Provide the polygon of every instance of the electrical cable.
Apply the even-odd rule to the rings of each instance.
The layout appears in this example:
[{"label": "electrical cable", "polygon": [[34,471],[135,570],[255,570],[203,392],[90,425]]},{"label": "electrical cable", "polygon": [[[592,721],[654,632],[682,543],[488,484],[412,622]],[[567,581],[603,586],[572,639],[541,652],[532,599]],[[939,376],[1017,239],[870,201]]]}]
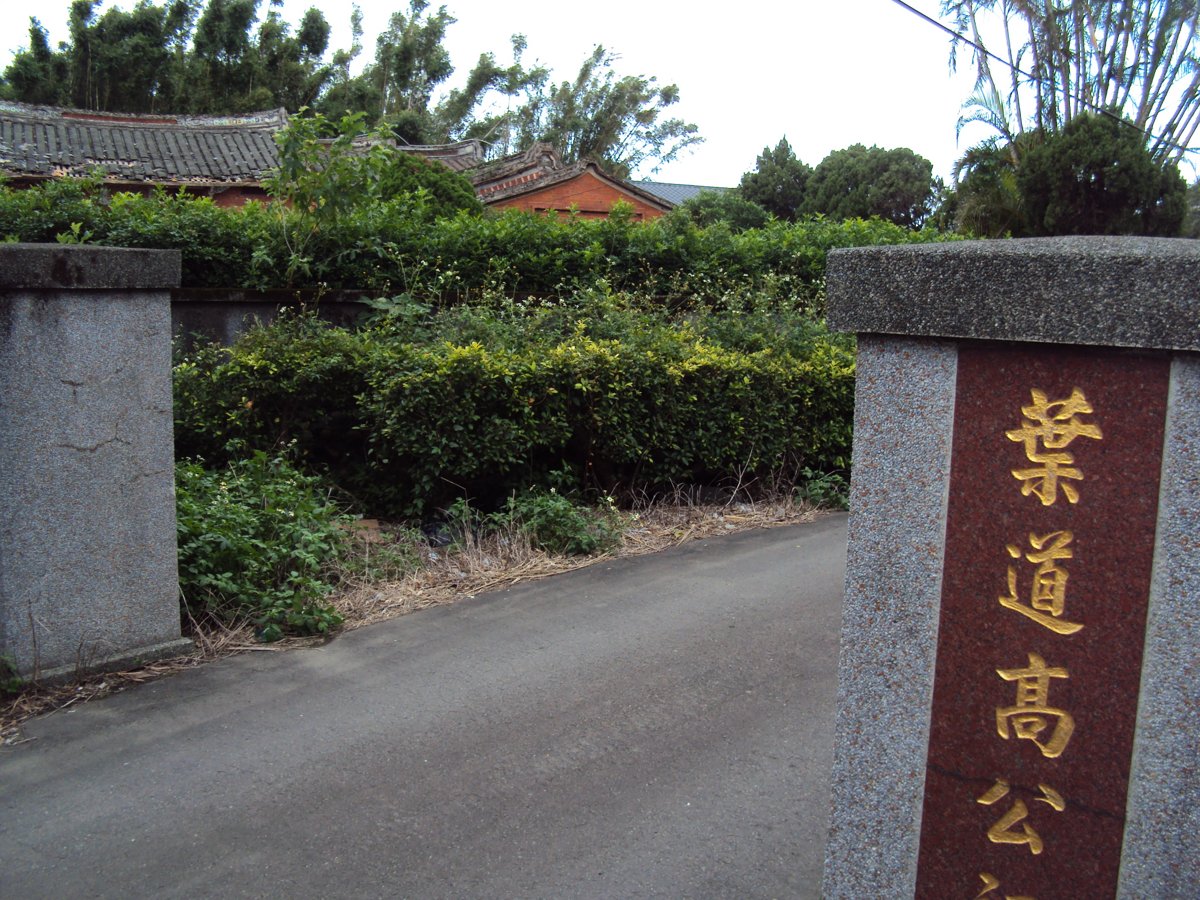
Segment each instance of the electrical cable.
[{"label": "electrical cable", "polygon": [[[1041,80],[1030,73],[1024,71],[1008,60],[992,52],[984,46],[902,0],[891,0],[897,5],[950,35],[955,41],[964,43],[1016,73],[1033,82]],[[1073,92],[1065,92],[1076,102],[1102,115],[1135,129],[1144,137],[1152,141],[1158,146],[1163,146],[1189,153],[1197,152],[1200,148],[1187,147],[1163,139],[1123,117],[1112,112]]]}]

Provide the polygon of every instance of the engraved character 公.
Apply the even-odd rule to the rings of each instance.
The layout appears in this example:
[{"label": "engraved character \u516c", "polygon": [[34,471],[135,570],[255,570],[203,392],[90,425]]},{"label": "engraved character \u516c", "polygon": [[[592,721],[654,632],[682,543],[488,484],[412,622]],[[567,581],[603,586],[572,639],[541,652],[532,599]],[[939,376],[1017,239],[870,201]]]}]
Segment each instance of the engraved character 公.
[{"label": "engraved character \u516c", "polygon": [[[1026,820],[1029,814],[1028,808],[1023,800],[1017,799],[1007,813],[987,830],[988,839],[994,843],[1021,845],[1028,846],[1033,855],[1040,855],[1044,849],[1044,841]],[[977,799],[978,804],[991,806],[1008,795],[1011,789],[1007,781],[998,779],[985,794]],[[1036,802],[1044,802],[1058,812],[1064,811],[1066,804],[1064,799],[1058,792],[1044,784],[1038,784],[1043,796],[1036,798]],[[1014,830],[1015,825],[1021,825],[1021,831]]]},{"label": "engraved character \u516c", "polygon": [[[980,873],[979,876],[984,885],[983,890],[976,896],[975,900],[988,896],[999,889],[1000,885],[999,879],[990,873]],[[1024,895],[1009,895],[1005,894],[1003,900],[1036,900],[1033,897]],[[999,894],[995,899],[998,900]]]}]

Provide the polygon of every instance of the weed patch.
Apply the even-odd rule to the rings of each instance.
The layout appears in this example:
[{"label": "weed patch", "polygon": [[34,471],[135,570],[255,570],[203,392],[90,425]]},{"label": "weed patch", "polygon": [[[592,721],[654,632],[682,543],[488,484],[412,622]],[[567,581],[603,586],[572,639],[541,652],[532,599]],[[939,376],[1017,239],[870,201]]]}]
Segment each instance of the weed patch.
[{"label": "weed patch", "polygon": [[345,551],[347,536],[344,526],[349,520],[330,500],[320,480],[297,471],[284,457],[256,450],[218,470],[209,470],[197,461],[177,464],[177,518],[180,588],[187,613],[195,620],[213,619],[225,625],[250,620],[261,640],[270,642],[288,635],[325,635],[339,626],[343,619],[325,600],[334,587],[332,565]]}]

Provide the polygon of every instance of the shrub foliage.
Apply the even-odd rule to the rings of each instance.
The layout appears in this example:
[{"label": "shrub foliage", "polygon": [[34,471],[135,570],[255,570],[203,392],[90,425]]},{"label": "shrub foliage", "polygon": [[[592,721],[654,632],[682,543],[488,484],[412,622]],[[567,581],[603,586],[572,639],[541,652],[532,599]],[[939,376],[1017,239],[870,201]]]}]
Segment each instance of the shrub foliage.
[{"label": "shrub foliage", "polygon": [[187,610],[195,620],[214,619],[229,624],[252,620],[261,639],[271,641],[288,634],[325,634],[341,624],[341,616],[323,600],[331,589],[327,576],[328,567],[345,549],[344,517],[330,501],[317,478],[300,473],[281,456],[259,451],[240,454],[221,470],[207,469],[198,461],[181,461],[176,468],[177,516],[180,591]]},{"label": "shrub foliage", "polygon": [[[772,292],[780,296],[811,291],[823,278],[826,253],[832,248],[939,240],[936,231],[915,232],[878,219],[835,221],[817,217],[793,223],[774,221],[736,233],[722,223],[703,228],[682,214],[644,223],[634,221],[625,207],[606,219],[558,218],[518,211],[482,214],[466,208],[447,216],[447,201],[421,189],[371,197],[360,203],[336,203],[328,195],[301,191],[307,182],[298,176],[287,183],[299,202],[248,205],[230,210],[185,194],[108,195],[95,180],[56,180],[27,190],[0,189],[0,239],[25,241],[86,240],[102,245],[180,249],[183,255],[183,287],[264,289],[298,287],[364,289],[385,295],[407,293],[443,303],[471,302],[488,293],[556,297],[603,281],[615,290],[635,290],[677,303],[710,302],[732,292]],[[359,167],[376,161],[368,155]]]},{"label": "shrub foliage", "polygon": [[853,397],[853,349],[802,312],[774,309],[703,310],[678,317],[624,296],[594,291],[562,304],[499,309],[461,308],[426,313],[404,298],[357,332],[325,325],[310,316],[297,316],[248,334],[231,348],[201,348],[176,365],[177,446],[181,452],[216,458],[232,439],[263,451],[293,441],[306,464],[323,471],[367,509],[389,517],[419,518],[461,496],[492,510],[531,486],[584,491],[655,490],[679,483],[710,483],[795,470],[843,471],[848,465]]}]

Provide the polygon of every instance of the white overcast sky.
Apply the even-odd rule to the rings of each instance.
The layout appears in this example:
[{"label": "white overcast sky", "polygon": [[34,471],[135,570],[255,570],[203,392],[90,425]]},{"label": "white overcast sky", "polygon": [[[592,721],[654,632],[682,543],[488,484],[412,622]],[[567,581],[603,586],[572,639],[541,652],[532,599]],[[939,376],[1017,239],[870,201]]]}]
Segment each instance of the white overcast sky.
[{"label": "white overcast sky", "polygon": [[[538,60],[552,69],[555,81],[572,78],[586,55],[599,43],[619,54],[618,74],[648,75],[680,87],[681,97],[672,114],[697,124],[706,143],[653,175],[644,170],[636,174],[667,182],[732,186],[754,165],[757,155],[785,134],[801,159],[813,166],[829,152],[857,143],[909,148],[933,161],[935,173],[948,178],[954,162],[965,148],[991,134],[975,125],[955,139],[959,107],[972,88],[969,58],[964,52],[956,76],[948,70],[949,37],[890,0],[738,0],[732,3],[666,2],[662,0],[609,0],[592,4],[555,0],[446,0],[445,6],[458,21],[448,31],[446,43],[457,70],[449,85],[469,70],[482,52],[493,51],[501,62],[509,60],[509,36],[517,31],[528,36],[527,64]],[[28,16],[35,13],[49,32],[52,44],[65,39],[67,0],[48,0],[36,5],[0,0],[0,60],[6,66],[14,50],[27,45]],[[309,6],[321,8],[332,27],[331,47],[349,47],[352,0],[285,0],[282,14],[294,26]],[[407,9],[407,0],[359,0],[364,14],[364,49],[360,62],[373,56],[375,39],[394,10]],[[913,5],[936,16],[938,0],[914,0]],[[135,0],[109,0],[103,6],[131,7]]]}]

